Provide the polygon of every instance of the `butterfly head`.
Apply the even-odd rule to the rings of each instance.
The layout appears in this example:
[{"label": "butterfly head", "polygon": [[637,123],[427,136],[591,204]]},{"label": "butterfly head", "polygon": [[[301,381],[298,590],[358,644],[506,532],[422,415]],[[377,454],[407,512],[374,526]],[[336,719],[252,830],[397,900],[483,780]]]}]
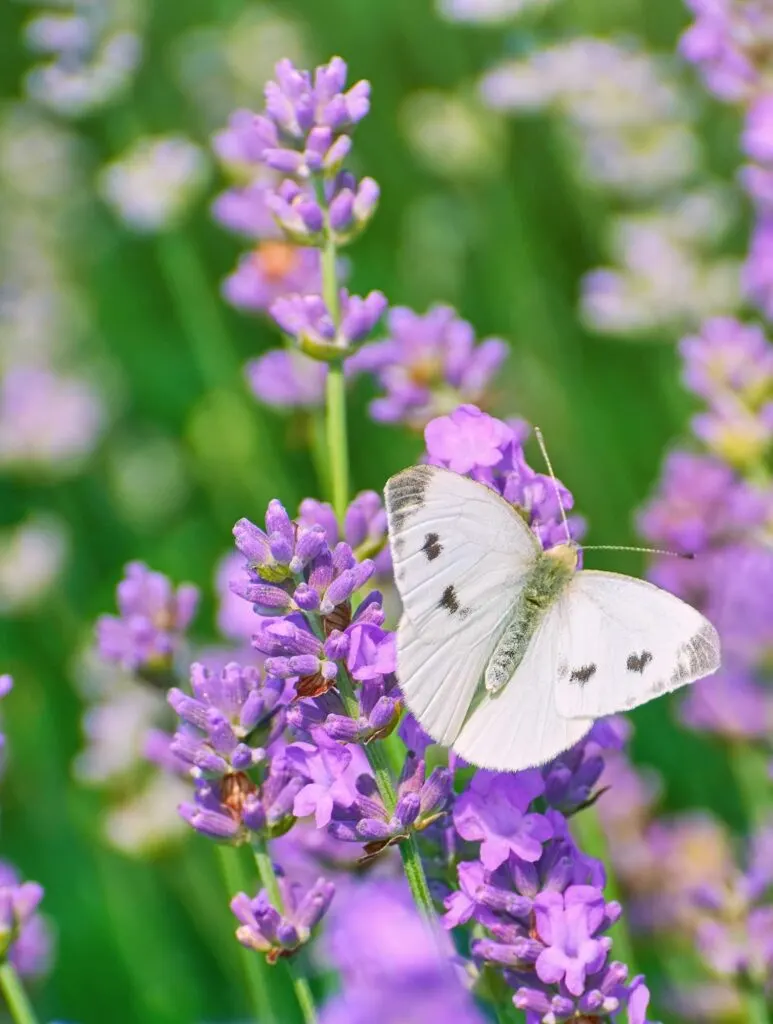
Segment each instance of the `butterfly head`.
[{"label": "butterfly head", "polygon": [[579,549],[576,543],[571,541],[553,546],[544,552],[544,556],[552,559],[559,565],[571,573],[577,569],[579,560]]}]

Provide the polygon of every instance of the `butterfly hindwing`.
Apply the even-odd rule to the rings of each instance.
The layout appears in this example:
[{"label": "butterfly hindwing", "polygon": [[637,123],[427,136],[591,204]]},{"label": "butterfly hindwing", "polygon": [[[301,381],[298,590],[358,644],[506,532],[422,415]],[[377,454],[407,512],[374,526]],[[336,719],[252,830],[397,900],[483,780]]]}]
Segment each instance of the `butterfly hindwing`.
[{"label": "butterfly hindwing", "polygon": [[720,665],[720,645],[716,630],[700,613],[673,595],[645,581],[614,573],[585,570],[577,573],[556,607],[560,622],[555,634],[558,648],[556,706],[560,714],[569,718],[598,717],[630,709],[658,696],[713,673]]},{"label": "butterfly hindwing", "polygon": [[492,490],[476,482],[443,469],[422,465],[406,470],[389,480],[385,493],[396,582],[402,598],[404,611],[397,638],[398,678],[407,704],[427,732],[439,743],[451,744],[461,726],[490,657],[509,618],[525,579],[539,555],[539,543],[516,511]]},{"label": "butterfly hindwing", "polygon": [[521,662],[508,682],[494,694],[482,693],[469,715],[454,743],[454,750],[464,759],[477,766],[498,771],[516,771],[545,763],[575,744],[587,733],[593,723],[592,718],[563,718],[556,709],[555,690],[558,649],[556,645],[556,631],[560,626],[558,610],[555,606],[548,611],[532,636]]}]

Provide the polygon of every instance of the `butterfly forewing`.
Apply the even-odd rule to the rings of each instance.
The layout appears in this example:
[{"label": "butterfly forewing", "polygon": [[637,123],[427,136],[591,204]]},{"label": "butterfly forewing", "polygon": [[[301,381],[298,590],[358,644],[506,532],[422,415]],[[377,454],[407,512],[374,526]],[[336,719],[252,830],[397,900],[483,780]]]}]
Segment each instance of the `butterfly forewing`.
[{"label": "butterfly forewing", "polygon": [[414,466],[389,480],[385,494],[396,583],[403,601],[404,615],[397,633],[398,678],[408,706],[424,728],[438,743],[451,744],[462,725],[486,666],[517,601],[525,580],[540,553],[538,542],[520,516],[500,496],[482,484],[432,466]]},{"label": "butterfly forewing", "polygon": [[572,718],[602,716],[632,708],[670,691],[715,672],[720,663],[720,645],[716,630],[700,613],[673,595],[645,581],[613,573],[587,570],[578,572],[557,605],[555,639],[558,648],[556,706],[560,714]]}]

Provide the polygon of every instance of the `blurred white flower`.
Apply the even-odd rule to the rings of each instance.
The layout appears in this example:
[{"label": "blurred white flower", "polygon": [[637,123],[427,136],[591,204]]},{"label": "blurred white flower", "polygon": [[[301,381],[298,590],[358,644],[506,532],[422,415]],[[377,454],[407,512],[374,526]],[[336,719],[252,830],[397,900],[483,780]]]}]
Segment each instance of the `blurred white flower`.
[{"label": "blurred white flower", "polygon": [[550,5],[555,0],[438,0],[438,9],[443,16],[452,21],[484,23],[493,24],[512,19],[527,9],[537,7],[542,8]]},{"label": "blurred white flower", "polygon": [[190,784],[176,777],[165,774],[155,774],[145,786],[124,802],[113,807],[106,816],[104,826],[106,837],[113,846],[124,853],[137,856],[155,852],[161,848],[180,840],[189,832],[189,827],[180,816],[177,809],[180,804],[190,798]]},{"label": "blurred white flower", "polygon": [[151,233],[171,227],[182,218],[205,184],[208,173],[208,163],[203,149],[181,136],[142,138],[121,157],[105,166],[100,173],[98,187],[104,200],[127,226],[139,232]]},{"label": "blurred white flower", "polygon": [[495,174],[500,165],[503,148],[501,123],[470,100],[461,96],[436,90],[427,90],[411,94],[401,109],[401,119],[404,132],[415,155],[434,173],[453,178],[473,178]]},{"label": "blurred white flower", "polygon": [[192,100],[207,126],[213,128],[222,124],[234,109],[254,107],[256,98],[267,80],[273,78],[275,65],[282,58],[288,58],[298,67],[307,66],[310,62],[305,36],[305,24],[272,5],[257,3],[243,9],[230,23],[195,27],[183,33],[175,43],[175,70],[182,89]]},{"label": "blurred white flower", "polygon": [[67,557],[69,540],[65,524],[51,516],[33,515],[19,525],[0,533],[0,612],[9,613],[25,610],[36,605],[48,594],[60,575]]},{"label": "blurred white flower", "polygon": [[505,62],[485,75],[479,86],[485,104],[504,112],[525,112],[548,109],[564,118],[573,148],[578,151],[580,171],[586,179],[625,195],[651,195],[688,181],[700,166],[703,152],[693,127],[694,111],[670,63],[634,46],[591,37],[580,37],[539,50],[522,59]]},{"label": "blurred white flower", "polygon": [[[583,278],[580,305],[583,318],[591,327],[600,332],[634,335],[666,329],[681,330],[695,326],[704,318],[733,310],[740,304],[740,267],[738,261],[708,257],[701,240],[714,241],[700,221],[711,207],[700,210],[702,196],[672,204],[673,217],[666,210],[658,214],[619,218],[615,221],[611,249],[617,265],[595,269]],[[703,227],[703,233],[691,230],[691,226]]]},{"label": "blurred white flower", "polygon": [[123,688],[108,699],[94,704],[84,712],[82,724],[86,745],[77,756],[73,766],[74,774],[79,781],[95,785],[102,785],[131,774],[142,760],[145,738],[149,730],[155,727],[165,708],[164,696],[158,691],[126,681]]},{"label": "blurred white flower", "polygon": [[36,66],[28,72],[25,82],[29,96],[50,109],[64,116],[78,117],[104,106],[116,99],[127,89],[140,62],[142,53],[142,40],[132,31],[119,31],[105,39],[89,57],[88,62],[70,62],[61,51],[50,61]]}]

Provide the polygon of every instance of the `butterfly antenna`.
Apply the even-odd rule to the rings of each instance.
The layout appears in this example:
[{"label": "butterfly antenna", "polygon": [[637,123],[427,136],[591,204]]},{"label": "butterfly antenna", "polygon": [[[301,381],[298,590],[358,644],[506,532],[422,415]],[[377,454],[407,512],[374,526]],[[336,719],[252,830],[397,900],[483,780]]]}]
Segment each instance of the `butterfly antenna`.
[{"label": "butterfly antenna", "polygon": [[695,557],[693,553],[683,553],[660,549],[656,549],[644,547],[608,545],[582,545],[583,551],[590,550],[597,550],[620,551],[650,554],[662,555],[684,559],[691,560]]},{"label": "butterfly antenna", "polygon": [[573,541],[557,480],[545,445],[543,436],[540,428],[535,426],[534,431],[539,446],[553,484],[556,497],[559,507],[568,543]]}]

